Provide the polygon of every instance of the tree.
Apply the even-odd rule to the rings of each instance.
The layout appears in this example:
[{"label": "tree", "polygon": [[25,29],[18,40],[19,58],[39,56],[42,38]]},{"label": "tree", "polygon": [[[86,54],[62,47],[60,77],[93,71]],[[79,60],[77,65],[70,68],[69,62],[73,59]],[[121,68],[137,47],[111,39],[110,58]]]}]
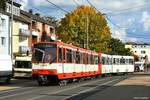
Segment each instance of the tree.
[{"label": "tree", "polygon": [[125,48],[125,46],[119,39],[111,38],[109,42],[108,43],[109,47],[108,45],[109,54],[118,55],[132,55],[132,51],[131,53],[129,48]]},{"label": "tree", "polygon": [[53,26],[57,28],[59,23],[58,24],[58,20],[56,20],[56,18],[50,16],[46,16],[42,18],[46,19],[45,20]]},{"label": "tree", "polygon": [[6,8],[6,2],[9,0],[0,0],[0,10],[5,10]]},{"label": "tree", "polygon": [[60,33],[59,37],[60,37],[62,41],[67,43],[71,43],[78,46],[82,47],[86,47],[83,45],[87,44],[86,41],[87,37],[87,33],[88,33],[89,41],[89,47],[91,50],[100,51],[100,50],[104,52],[108,51],[107,48],[107,43],[111,36],[110,30],[104,17],[101,13],[97,13],[94,9],[89,6],[78,6],[76,9],[69,13],[65,15],[65,17],[61,19],[60,24],[60,25],[57,30],[58,33]]},{"label": "tree", "polygon": [[133,57],[134,55],[134,60],[135,62],[139,61],[139,56],[134,54]]}]

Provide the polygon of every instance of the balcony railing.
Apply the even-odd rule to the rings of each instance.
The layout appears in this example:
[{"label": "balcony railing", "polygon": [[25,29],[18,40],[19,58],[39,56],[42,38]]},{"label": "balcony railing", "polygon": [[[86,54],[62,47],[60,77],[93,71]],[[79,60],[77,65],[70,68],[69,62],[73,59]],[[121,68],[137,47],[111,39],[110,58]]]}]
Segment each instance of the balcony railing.
[{"label": "balcony railing", "polygon": [[29,30],[24,29],[20,28],[19,31],[20,29],[20,35],[23,36],[29,37],[30,35],[30,34]]},{"label": "balcony railing", "polygon": [[19,46],[19,53],[24,54],[30,53],[29,52],[30,50],[28,46]]}]

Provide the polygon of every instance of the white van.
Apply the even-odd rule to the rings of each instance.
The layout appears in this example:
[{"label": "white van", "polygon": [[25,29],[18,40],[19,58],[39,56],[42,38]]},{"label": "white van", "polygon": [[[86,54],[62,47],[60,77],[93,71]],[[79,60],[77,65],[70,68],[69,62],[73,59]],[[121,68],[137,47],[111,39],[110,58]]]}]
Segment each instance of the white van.
[{"label": "white van", "polygon": [[0,55],[0,82],[2,82],[9,83],[12,76],[12,71],[13,67],[12,69],[12,63],[11,56],[7,55]]}]

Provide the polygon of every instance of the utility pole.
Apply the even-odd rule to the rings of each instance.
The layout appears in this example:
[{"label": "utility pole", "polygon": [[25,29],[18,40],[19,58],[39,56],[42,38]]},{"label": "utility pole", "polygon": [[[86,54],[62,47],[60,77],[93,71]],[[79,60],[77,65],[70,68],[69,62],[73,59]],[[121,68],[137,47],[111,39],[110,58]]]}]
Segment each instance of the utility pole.
[{"label": "utility pole", "polygon": [[86,23],[87,21],[86,25],[87,23],[86,27],[87,39],[87,49],[89,49],[88,45],[89,43],[88,44],[89,40],[88,38],[89,38],[88,28],[89,26],[89,22],[88,15],[86,17]]},{"label": "utility pole", "polygon": [[10,39],[11,51],[11,57],[13,61],[13,0],[11,0],[11,30]]}]

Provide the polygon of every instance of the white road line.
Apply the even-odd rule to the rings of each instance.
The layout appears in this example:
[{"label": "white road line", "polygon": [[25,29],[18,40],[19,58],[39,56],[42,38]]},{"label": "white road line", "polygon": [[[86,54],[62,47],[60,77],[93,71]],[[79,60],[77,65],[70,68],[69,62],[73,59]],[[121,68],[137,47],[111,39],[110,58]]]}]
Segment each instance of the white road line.
[{"label": "white road line", "polygon": [[[31,90],[33,91],[28,91],[20,93],[12,94],[13,95],[4,96],[0,97],[0,99],[3,99],[12,97],[24,94],[31,93],[35,91],[43,89],[44,88],[39,88],[41,89]],[[31,88],[32,88],[32,87],[31,86]]]},{"label": "white road line", "polygon": [[[12,89],[4,90],[0,91],[0,94],[5,93],[6,93],[18,90],[30,88],[35,88],[33,87],[16,87]],[[32,83],[34,82],[27,81],[25,82],[22,83]],[[18,84],[18,83],[17,82],[17,84]],[[13,87],[13,86],[12,85],[12,87]]]},{"label": "white road line", "polygon": [[[79,86],[74,86],[74,87],[61,90],[59,91],[49,93],[51,94],[55,94],[66,91],[80,87],[86,85],[93,83],[100,82],[104,80],[106,80],[106,78],[103,79],[94,81],[85,83],[86,84],[77,85]],[[39,88],[41,89],[31,90],[33,91],[28,91],[20,93],[9,95],[0,97],[0,99],[4,99],[12,97],[21,95],[31,93],[38,90],[42,90],[44,88]],[[41,95],[43,96],[38,96],[34,98],[28,99],[29,100],[35,100],[43,97],[46,95]],[[10,91],[14,91],[16,90],[9,90],[9,91],[4,91],[4,93],[7,92],[6,93]],[[27,87],[30,88],[35,88],[33,87]],[[21,87],[20,89],[22,89]],[[115,76],[115,78],[116,78],[116,77]],[[18,89],[19,89],[19,88],[18,87]],[[2,93],[3,93],[3,92],[2,91]]]},{"label": "white road line", "polygon": [[[95,81],[90,82],[76,86],[74,86],[74,87],[61,90],[60,91],[52,92],[49,94],[47,95],[60,93],[62,92],[70,90],[81,87],[85,85],[92,84],[98,82],[100,82],[106,79],[102,79],[98,81],[97,80]],[[27,100],[34,100],[44,97],[46,95],[41,95],[43,96],[37,96],[33,98]],[[112,82],[112,81],[111,80],[111,82]],[[107,82],[106,81],[106,83],[107,83]],[[103,84],[104,84],[104,83],[103,82]]]},{"label": "white road line", "polygon": [[63,99],[64,100],[68,99],[74,96],[80,95],[80,94],[88,92],[93,90],[100,86],[106,85],[115,81],[119,80],[120,79],[116,79],[109,81],[99,85],[95,87],[84,90],[78,93],[72,95]]},{"label": "white road line", "polygon": [[11,92],[18,90],[21,90],[29,88],[35,88],[33,87],[18,87],[16,88],[12,88],[14,89],[0,91],[0,94]]}]

